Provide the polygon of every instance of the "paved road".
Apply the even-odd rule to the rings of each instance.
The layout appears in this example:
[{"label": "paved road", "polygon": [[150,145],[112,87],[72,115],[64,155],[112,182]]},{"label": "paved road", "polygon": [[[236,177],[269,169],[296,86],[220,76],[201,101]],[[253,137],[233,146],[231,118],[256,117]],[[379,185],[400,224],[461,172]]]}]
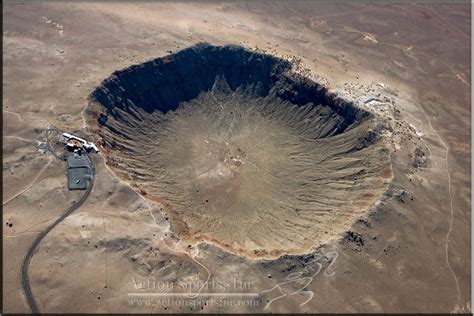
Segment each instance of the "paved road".
[{"label": "paved road", "polygon": [[26,255],[23,261],[21,279],[22,277],[22,283],[23,289],[29,305],[33,313],[39,313],[38,307],[35,300],[31,289],[30,284],[28,273],[29,265],[34,254],[38,246],[47,234],[53,229],[68,216],[81,206],[87,199],[92,189],[94,180],[94,174],[95,172],[92,160],[89,158],[92,168],[92,175],[87,188],[84,193],[80,200],[79,200],[67,209],[66,209],[62,215],[58,218],[42,232],[40,234],[33,242],[28,250]]}]

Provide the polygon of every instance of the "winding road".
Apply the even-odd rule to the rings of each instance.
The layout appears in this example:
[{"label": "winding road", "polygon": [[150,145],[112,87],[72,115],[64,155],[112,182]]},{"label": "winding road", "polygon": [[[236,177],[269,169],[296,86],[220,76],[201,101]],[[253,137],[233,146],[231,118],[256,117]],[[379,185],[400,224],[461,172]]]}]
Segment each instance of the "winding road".
[{"label": "winding road", "polygon": [[32,313],[39,313],[38,307],[31,289],[28,271],[31,260],[38,246],[48,233],[83,204],[87,199],[92,189],[94,180],[94,174],[95,172],[92,160],[90,159],[92,170],[92,174],[88,184],[88,186],[83,195],[79,200],[64,211],[62,215],[58,218],[43,231],[39,235],[33,242],[27,252],[22,265],[21,277],[22,285],[26,298],[31,309]]}]

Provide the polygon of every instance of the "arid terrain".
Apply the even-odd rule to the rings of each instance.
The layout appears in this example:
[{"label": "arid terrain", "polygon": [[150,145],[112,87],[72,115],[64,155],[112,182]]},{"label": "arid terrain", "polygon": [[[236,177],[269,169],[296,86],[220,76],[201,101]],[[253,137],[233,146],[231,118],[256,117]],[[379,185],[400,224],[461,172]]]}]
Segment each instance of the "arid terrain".
[{"label": "arid terrain", "polygon": [[[3,21],[3,313],[27,313],[31,311],[23,289],[22,264],[32,242],[66,210],[82,198],[84,191],[68,191],[65,162],[56,157],[63,151],[52,128],[96,141],[102,151],[90,154],[96,170],[92,191],[85,202],[47,234],[34,252],[29,267],[29,283],[40,312],[57,313],[289,312],[367,313],[390,312],[471,312],[471,180],[470,71],[471,9],[469,4],[391,4],[229,3],[225,4],[121,3],[46,3],[42,4],[4,4]],[[220,46],[226,45],[290,62],[293,73],[312,80],[353,105],[343,113],[329,99],[294,110],[304,91],[294,90],[293,101],[286,100],[280,90],[264,93],[252,72],[252,84],[232,90],[232,79],[213,78],[209,90],[182,103],[176,111],[164,114],[146,109],[153,97],[141,92],[154,75],[161,76],[153,91],[161,91],[160,100],[172,100],[164,86],[197,87],[202,71],[176,79],[157,71],[133,82],[119,71],[187,49],[199,43]],[[91,94],[99,87],[104,87],[108,102]],[[349,119],[356,109],[371,119]],[[127,93],[133,90],[140,104]]]}]

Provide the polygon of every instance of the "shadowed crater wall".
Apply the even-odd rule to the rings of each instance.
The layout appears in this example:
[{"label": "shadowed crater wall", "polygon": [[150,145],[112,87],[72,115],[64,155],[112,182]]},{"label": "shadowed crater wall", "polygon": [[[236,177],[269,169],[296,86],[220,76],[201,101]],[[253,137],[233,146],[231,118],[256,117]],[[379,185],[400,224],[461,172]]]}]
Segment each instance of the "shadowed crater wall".
[{"label": "shadowed crater wall", "polygon": [[189,242],[203,240],[217,244],[232,252],[252,257],[274,258],[286,254],[302,254],[342,233],[377,200],[391,178],[389,153],[375,133],[376,123],[372,115],[333,95],[317,83],[293,73],[288,62],[269,55],[252,52],[237,46],[215,46],[200,44],[174,54],[115,72],[92,92],[86,115],[89,126],[97,137],[108,164],[118,176],[127,181],[147,198],[161,203],[169,214],[173,231]]}]

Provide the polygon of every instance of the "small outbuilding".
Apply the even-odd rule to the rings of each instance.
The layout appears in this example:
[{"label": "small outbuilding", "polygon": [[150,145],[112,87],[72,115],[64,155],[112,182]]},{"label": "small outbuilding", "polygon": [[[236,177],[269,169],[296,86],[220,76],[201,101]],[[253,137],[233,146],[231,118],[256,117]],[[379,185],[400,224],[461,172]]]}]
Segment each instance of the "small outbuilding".
[{"label": "small outbuilding", "polygon": [[69,190],[83,190],[87,189],[88,183],[91,179],[92,175],[92,169],[90,161],[88,157],[83,155],[76,154],[72,154],[67,157],[68,187]]}]

